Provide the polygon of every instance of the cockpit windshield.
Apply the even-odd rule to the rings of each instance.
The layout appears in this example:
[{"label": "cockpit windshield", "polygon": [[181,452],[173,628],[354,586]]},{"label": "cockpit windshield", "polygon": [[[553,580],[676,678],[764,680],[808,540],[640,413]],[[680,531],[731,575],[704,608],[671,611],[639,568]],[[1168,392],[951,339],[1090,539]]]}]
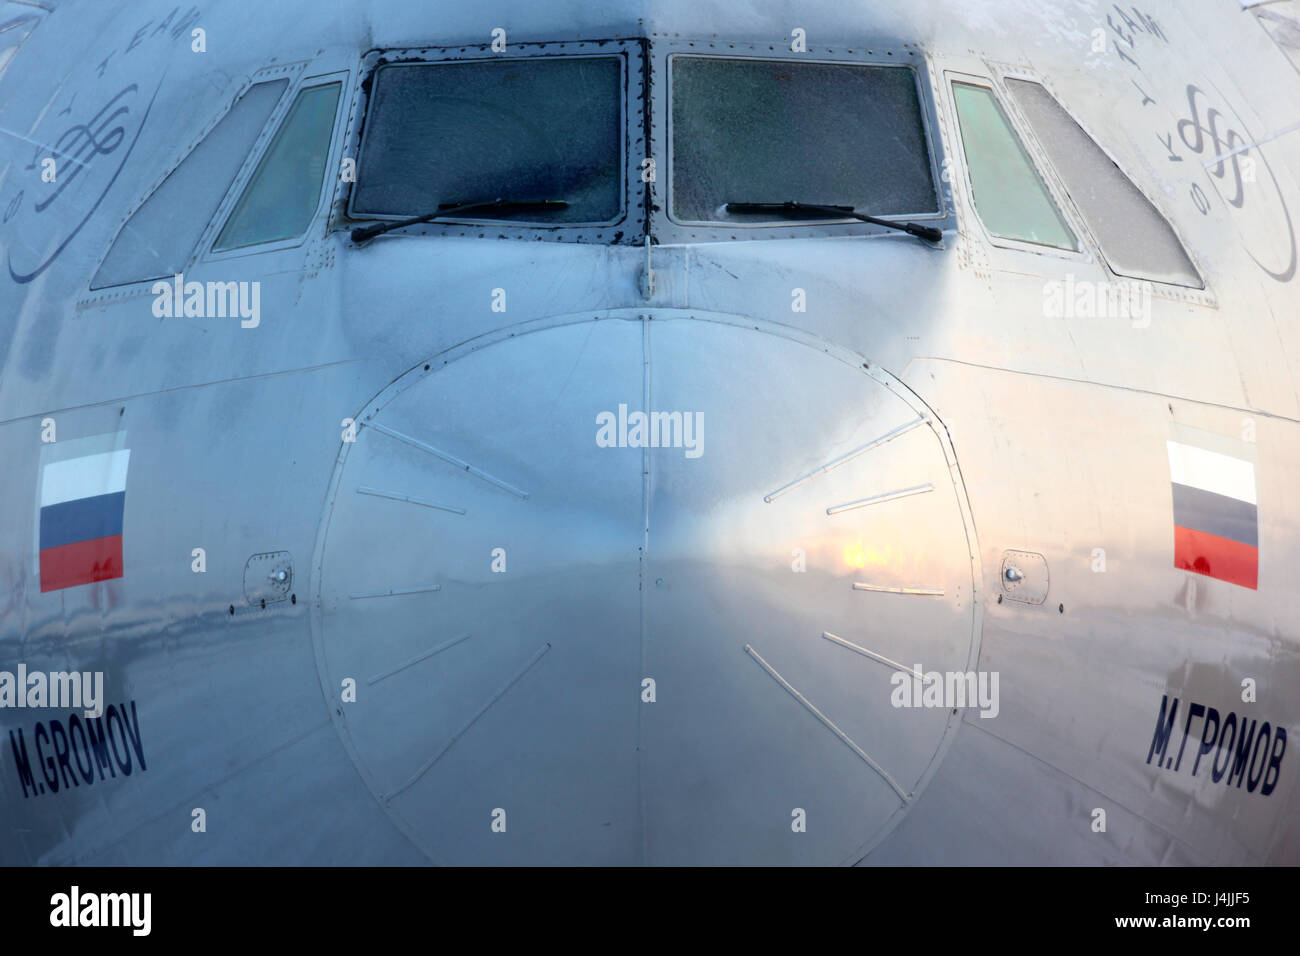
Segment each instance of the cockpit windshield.
[{"label": "cockpit windshield", "polygon": [[682,55],[671,58],[671,213],[676,222],[749,223],[790,220],[770,213],[726,211],[725,205],[796,202],[843,205],[873,216],[916,216],[938,213],[939,207],[915,74],[910,68],[842,63],[814,63]]},{"label": "cockpit windshield", "polygon": [[[542,57],[380,65],[375,71],[350,210],[353,217],[418,217],[447,206],[488,202],[500,198],[561,201],[567,205],[540,214],[527,208],[500,206],[489,218],[542,224],[609,223],[620,217],[624,184],[622,57],[615,56]],[[463,218],[473,219],[485,215],[468,213]]]}]

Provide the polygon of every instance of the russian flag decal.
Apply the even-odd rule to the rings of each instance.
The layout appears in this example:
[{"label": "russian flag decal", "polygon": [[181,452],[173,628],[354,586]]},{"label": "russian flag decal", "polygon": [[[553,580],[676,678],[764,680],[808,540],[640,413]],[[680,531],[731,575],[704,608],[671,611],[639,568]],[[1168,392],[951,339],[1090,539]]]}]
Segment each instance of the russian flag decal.
[{"label": "russian flag decal", "polygon": [[1174,424],[1173,438],[1167,442],[1172,488],[1174,528],[1174,562],[1176,567],[1251,589],[1257,589],[1258,567],[1258,525],[1254,445],[1210,432]]},{"label": "russian flag decal", "polygon": [[52,445],[41,463],[38,527],[39,575],[42,593],[124,576],[122,535],[129,448],[106,448],[106,441],[120,437],[112,435]]}]

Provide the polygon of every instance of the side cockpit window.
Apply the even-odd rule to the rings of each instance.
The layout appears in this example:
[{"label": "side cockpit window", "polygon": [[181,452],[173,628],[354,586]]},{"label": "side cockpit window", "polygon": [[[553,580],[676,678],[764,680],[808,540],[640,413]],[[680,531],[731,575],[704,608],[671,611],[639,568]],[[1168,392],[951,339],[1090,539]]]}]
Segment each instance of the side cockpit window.
[{"label": "side cockpit window", "polygon": [[1126,175],[1038,82],[1007,78],[1007,86],[1097,242],[1112,271],[1119,275],[1198,288],[1205,286],[1169,223]]},{"label": "side cockpit window", "polygon": [[214,252],[297,238],[305,233],[317,211],[331,144],[341,86],[339,82],[305,88],[299,93],[274,139],[245,188],[213,247]]},{"label": "side cockpit window", "polygon": [[182,271],[289,83],[280,79],[253,85],[238,98],[229,111],[123,225],[91,283],[91,290],[169,277]]},{"label": "side cockpit window", "polygon": [[1056,205],[990,88],[956,81],[952,88],[974,205],[981,220],[988,231],[997,237],[1073,251],[1078,248],[1077,239]]}]

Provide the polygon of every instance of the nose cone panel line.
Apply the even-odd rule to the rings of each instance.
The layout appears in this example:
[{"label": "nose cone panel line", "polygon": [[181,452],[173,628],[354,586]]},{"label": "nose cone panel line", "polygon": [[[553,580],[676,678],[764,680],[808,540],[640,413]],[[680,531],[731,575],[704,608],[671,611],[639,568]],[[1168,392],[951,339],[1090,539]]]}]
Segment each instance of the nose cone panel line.
[{"label": "nose cone panel line", "polygon": [[[340,454],[317,546],[317,598],[312,630],[322,685],[343,744],[387,814],[432,861],[445,863],[740,864],[775,859],[797,864],[850,863],[895,825],[929,778],[960,721],[952,709],[897,705],[900,670],[963,671],[975,660],[978,637],[968,511],[949,451],[931,413],[883,374],[772,329],[672,312],[557,324],[463,350],[427,373],[420,365],[357,414],[362,428]],[[791,827],[798,811],[817,826]]]}]

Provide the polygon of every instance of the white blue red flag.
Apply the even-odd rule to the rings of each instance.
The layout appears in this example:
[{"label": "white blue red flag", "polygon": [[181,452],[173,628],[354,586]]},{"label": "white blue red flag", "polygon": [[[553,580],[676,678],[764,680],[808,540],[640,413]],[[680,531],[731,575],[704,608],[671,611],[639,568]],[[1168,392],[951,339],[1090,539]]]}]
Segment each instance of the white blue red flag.
[{"label": "white blue red flag", "polygon": [[40,589],[42,593],[123,576],[123,528],[126,486],[130,452],[125,448],[104,446],[120,437],[111,435],[51,445],[43,450],[39,488],[38,538]]},{"label": "white blue red flag", "polygon": [[1167,442],[1172,488],[1174,528],[1174,562],[1176,567],[1256,590],[1259,560],[1258,519],[1254,444],[1209,432],[1175,424],[1172,439]]}]

